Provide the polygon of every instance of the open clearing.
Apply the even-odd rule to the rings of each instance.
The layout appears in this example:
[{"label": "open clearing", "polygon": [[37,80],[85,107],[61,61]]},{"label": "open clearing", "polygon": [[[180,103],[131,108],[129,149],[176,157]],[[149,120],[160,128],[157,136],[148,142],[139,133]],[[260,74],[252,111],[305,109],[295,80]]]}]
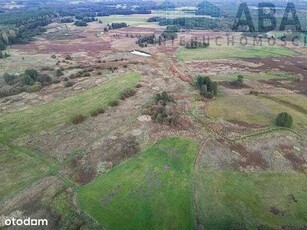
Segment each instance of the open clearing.
[{"label": "open clearing", "polygon": [[276,80],[274,79],[283,80],[294,80],[298,77],[296,75],[292,73],[282,72],[275,72],[271,71],[261,72],[247,72],[249,71],[243,72],[232,73],[218,76],[212,76],[212,79],[216,81],[233,81],[237,80],[238,75],[240,75],[244,76],[244,80],[258,81],[261,80]]},{"label": "open clearing", "polygon": [[197,144],[192,141],[179,138],[167,138],[157,143],[136,157],[119,166],[107,174],[99,177],[92,183],[82,188],[79,197],[79,202],[82,208],[88,212],[91,216],[108,229],[193,229],[194,222],[193,217],[192,186],[193,164],[197,151]]},{"label": "open clearing", "polygon": [[124,22],[128,24],[129,26],[148,25],[155,25],[155,23],[149,22],[147,22],[147,19],[151,16],[145,15],[114,15],[110,16],[96,17],[100,20],[105,24],[119,23]]},{"label": "open clearing", "polygon": [[206,229],[306,229],[307,225],[307,191],[306,187],[307,181],[306,171],[307,167],[307,153],[304,145],[306,138],[297,137],[289,132],[278,133],[255,137],[243,141],[239,143],[217,140],[210,140],[199,154],[196,162],[195,171],[195,188],[196,212],[198,224]]},{"label": "open clearing", "polygon": [[[262,125],[273,125],[274,120],[279,113],[284,111],[288,112],[293,115],[294,121],[294,126],[297,127],[307,124],[306,114],[299,111],[283,104],[264,98],[260,96],[246,95],[242,95],[238,96],[233,96],[219,97],[215,100],[209,103],[208,111],[208,115],[213,118],[218,119],[222,118],[225,120],[237,120],[253,124]],[[294,96],[289,95],[288,98],[291,98],[291,102],[295,104],[297,100],[299,106],[304,104],[306,110],[307,101],[307,97],[298,95]]]},{"label": "open clearing", "polygon": [[218,46],[211,41],[209,48],[199,49],[193,49],[179,48],[177,54],[177,58],[181,61],[205,60],[229,59],[252,58],[263,58],[285,56],[290,56],[295,55],[295,52],[290,49],[276,45],[274,46],[262,45],[264,46],[256,46],[248,45],[244,46],[238,45],[231,45],[223,44],[223,46]]},{"label": "open clearing", "polygon": [[244,173],[232,171],[214,171],[206,169],[197,175],[197,190],[199,206],[198,212],[199,220],[205,227],[205,229],[256,229],[261,226],[278,227],[282,226],[301,227],[306,226],[307,216],[306,218],[307,208],[307,189],[306,191],[307,178],[305,174],[289,173],[271,173],[267,172],[259,173]]}]

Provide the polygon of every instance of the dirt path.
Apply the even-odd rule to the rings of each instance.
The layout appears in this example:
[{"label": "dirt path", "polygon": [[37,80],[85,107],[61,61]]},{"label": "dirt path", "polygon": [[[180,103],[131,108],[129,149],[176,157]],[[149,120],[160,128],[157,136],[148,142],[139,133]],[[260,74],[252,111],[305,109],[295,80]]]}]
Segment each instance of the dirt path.
[{"label": "dirt path", "polygon": [[176,77],[185,82],[192,83],[193,81],[192,77],[189,75],[183,73],[185,72],[181,70],[180,71],[178,66],[173,60],[169,60],[168,63],[169,68],[168,69],[169,72]]}]

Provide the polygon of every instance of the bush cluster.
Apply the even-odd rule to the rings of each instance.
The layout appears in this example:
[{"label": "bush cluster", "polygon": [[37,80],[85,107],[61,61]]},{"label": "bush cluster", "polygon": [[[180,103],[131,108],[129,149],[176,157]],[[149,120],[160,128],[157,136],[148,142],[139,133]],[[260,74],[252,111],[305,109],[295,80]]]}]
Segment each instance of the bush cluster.
[{"label": "bush cluster", "polygon": [[119,101],[118,100],[114,100],[110,102],[109,101],[109,106],[114,107],[118,106],[119,105]]},{"label": "bush cluster", "polygon": [[93,111],[89,114],[94,117],[100,115],[98,114],[102,114],[106,112],[105,111],[103,108],[99,108],[101,109],[98,109],[94,111]]},{"label": "bush cluster", "polygon": [[144,111],[144,114],[149,115],[151,116],[153,121],[163,124],[168,125],[176,126],[178,121],[179,116],[178,114],[176,105],[174,97],[166,92],[161,93],[163,94],[158,94],[156,95],[154,100],[154,104]]},{"label": "bush cluster", "polygon": [[126,157],[131,157],[138,153],[140,150],[140,145],[136,138],[137,137],[131,136],[127,136],[129,137],[125,138],[121,145],[121,153]]},{"label": "bush cluster", "polygon": [[199,89],[201,95],[205,97],[210,99],[217,95],[217,83],[211,80],[210,77],[206,77],[206,76],[199,75],[198,77],[197,75],[195,86],[196,84],[196,88]]},{"label": "bush cluster", "polygon": [[76,125],[83,123],[86,119],[87,118],[83,115],[77,115],[75,116],[71,119],[71,122]]},{"label": "bush cluster", "polygon": [[3,76],[4,81],[5,85],[0,88],[0,97],[3,97],[15,95],[22,92],[35,92],[40,91],[43,87],[52,83],[52,79],[49,75],[45,74],[39,74],[36,70],[32,69],[28,69],[22,74],[11,74],[5,73]]},{"label": "bush cluster", "polygon": [[134,89],[128,89],[123,92],[122,93],[120,98],[122,99],[120,100],[124,100],[135,95],[136,94],[136,90]]}]

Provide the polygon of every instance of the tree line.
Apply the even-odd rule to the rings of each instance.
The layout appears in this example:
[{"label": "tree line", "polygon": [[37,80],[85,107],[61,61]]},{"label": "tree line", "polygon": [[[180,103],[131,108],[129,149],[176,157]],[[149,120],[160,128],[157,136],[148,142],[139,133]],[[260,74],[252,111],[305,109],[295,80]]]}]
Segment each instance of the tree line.
[{"label": "tree line", "polygon": [[178,36],[178,34],[176,34],[180,31],[180,27],[176,26],[167,26],[165,30],[164,30],[157,38],[155,34],[146,36],[139,37],[136,43],[141,47],[147,47],[149,43],[150,44],[157,44],[160,46],[165,42],[169,40],[175,40]]},{"label": "tree line", "polygon": [[189,18],[185,17],[173,18],[169,18],[153,17],[148,19],[148,21],[151,21],[158,22],[160,26],[174,25],[178,26],[183,29],[187,29],[206,30],[218,30],[222,29],[225,30],[230,30],[231,26],[231,23],[216,19],[215,20],[201,17],[193,17]]}]

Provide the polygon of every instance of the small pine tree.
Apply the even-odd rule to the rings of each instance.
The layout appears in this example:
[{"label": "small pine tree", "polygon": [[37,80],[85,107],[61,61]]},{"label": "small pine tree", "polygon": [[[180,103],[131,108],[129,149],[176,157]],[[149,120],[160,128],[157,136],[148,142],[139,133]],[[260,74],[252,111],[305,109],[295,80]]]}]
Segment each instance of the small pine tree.
[{"label": "small pine tree", "polygon": [[244,80],[244,76],[240,75],[238,75],[237,80],[237,81],[239,84],[243,84]]},{"label": "small pine tree", "polygon": [[282,112],[284,113],[277,114],[279,115],[277,116],[275,124],[280,127],[282,127],[291,128],[293,124],[293,119],[291,115],[286,112]]},{"label": "small pine tree", "polygon": [[35,81],[37,80],[38,76],[38,72],[36,70],[32,69],[27,69],[26,71],[25,69],[25,74],[29,76]]},{"label": "small pine tree", "polygon": [[215,82],[213,82],[211,86],[212,90],[212,92],[214,95],[215,97],[217,94],[217,83]]}]

